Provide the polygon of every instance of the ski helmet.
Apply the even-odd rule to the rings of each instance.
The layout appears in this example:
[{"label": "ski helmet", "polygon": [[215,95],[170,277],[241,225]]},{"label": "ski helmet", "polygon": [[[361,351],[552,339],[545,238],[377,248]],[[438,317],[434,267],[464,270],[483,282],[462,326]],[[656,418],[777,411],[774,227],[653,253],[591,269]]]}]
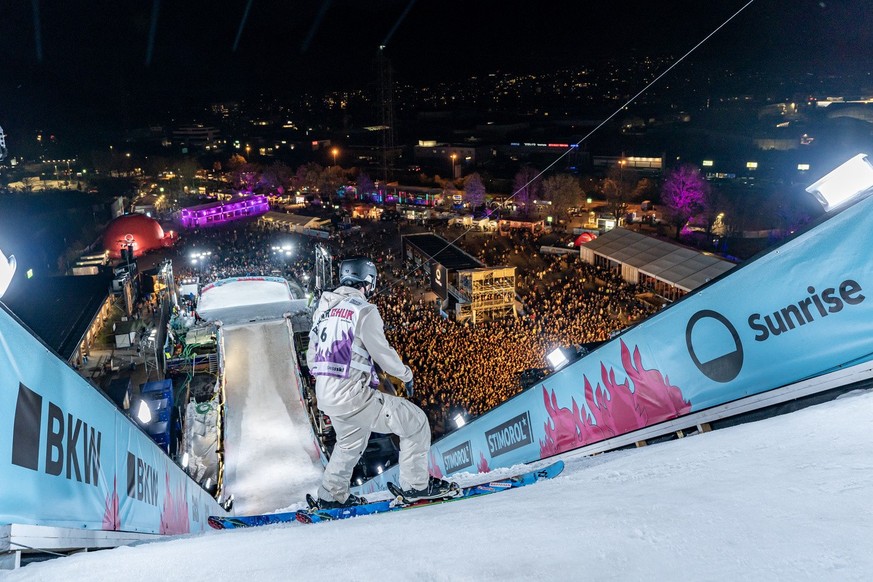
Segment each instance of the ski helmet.
[{"label": "ski helmet", "polygon": [[361,288],[368,298],[375,290],[377,278],[377,270],[373,261],[366,257],[361,256],[347,259],[342,261],[340,265],[340,284]]}]

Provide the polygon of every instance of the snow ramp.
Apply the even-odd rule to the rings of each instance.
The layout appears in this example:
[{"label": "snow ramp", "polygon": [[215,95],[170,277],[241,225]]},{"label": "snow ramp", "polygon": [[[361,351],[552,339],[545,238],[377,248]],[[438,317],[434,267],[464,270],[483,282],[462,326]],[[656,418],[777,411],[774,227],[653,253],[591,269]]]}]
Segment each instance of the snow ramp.
[{"label": "snow ramp", "polygon": [[201,289],[197,305],[197,313],[204,319],[210,321],[220,321],[226,325],[281,319],[284,313],[293,313],[305,308],[306,300],[302,297],[296,297],[287,280],[280,277],[238,277],[223,279],[205,286]]},{"label": "snow ramp", "polygon": [[234,513],[239,515],[271,512],[301,501],[306,493],[316,491],[323,469],[306,410],[302,402],[297,366],[289,323],[283,320],[224,327],[226,416],[225,447],[225,490],[234,496]]}]

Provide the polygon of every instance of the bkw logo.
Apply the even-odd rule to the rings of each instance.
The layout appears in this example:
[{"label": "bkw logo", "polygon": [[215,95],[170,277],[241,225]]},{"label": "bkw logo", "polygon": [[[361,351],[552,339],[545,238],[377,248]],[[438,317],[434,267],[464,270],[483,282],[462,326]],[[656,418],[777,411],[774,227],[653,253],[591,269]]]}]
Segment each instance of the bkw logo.
[{"label": "bkw logo", "polygon": [[[18,466],[54,476],[63,476],[67,479],[97,486],[100,472],[102,433],[71,414],[65,412],[50,400],[44,410],[42,396],[20,383],[13,426],[12,463]],[[44,449],[40,449],[40,442],[44,443]]]}]

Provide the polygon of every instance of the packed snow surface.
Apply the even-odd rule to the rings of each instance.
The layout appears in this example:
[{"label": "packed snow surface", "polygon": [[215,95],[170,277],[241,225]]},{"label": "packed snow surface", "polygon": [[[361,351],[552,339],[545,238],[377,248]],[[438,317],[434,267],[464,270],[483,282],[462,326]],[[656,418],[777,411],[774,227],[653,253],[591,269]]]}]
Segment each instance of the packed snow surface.
[{"label": "packed snow surface", "polygon": [[225,327],[225,392],[227,400],[225,434],[225,492],[234,495],[234,510],[236,514],[266,513],[291,505],[299,500],[303,492],[316,489],[323,471],[307,414],[301,402],[300,391],[295,374],[292,340],[285,319],[258,325]]},{"label": "packed snow surface", "polygon": [[289,284],[285,281],[256,277],[250,278],[226,279],[204,287],[198,300],[197,311],[202,318],[212,321],[220,320],[227,324],[279,318],[286,312],[293,312],[295,308],[295,301]]},{"label": "packed snow surface", "polygon": [[[662,580],[729,581],[872,580],[873,571],[873,391],[864,391],[783,416],[646,447],[585,458],[568,456],[565,474],[551,481],[490,496],[400,512],[316,525],[289,524],[242,530],[215,531],[136,546],[89,553],[29,565],[6,575],[6,580],[89,582],[112,581],[317,580],[431,581],[481,580]],[[274,488],[272,481],[252,479],[236,496],[243,505],[247,496],[264,504],[264,487]],[[309,461],[300,461],[307,472]]]}]

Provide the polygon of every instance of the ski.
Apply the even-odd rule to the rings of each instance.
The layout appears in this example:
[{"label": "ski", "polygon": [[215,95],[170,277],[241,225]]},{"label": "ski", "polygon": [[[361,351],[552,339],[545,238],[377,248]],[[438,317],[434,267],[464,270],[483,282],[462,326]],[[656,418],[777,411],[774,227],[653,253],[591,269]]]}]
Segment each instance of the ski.
[{"label": "ski", "polygon": [[227,516],[208,516],[208,524],[215,529],[228,529],[245,528],[292,522],[295,520],[295,511],[287,512],[258,515],[229,517]]},{"label": "ski", "polygon": [[259,515],[227,517],[219,516],[209,516],[208,524],[215,529],[230,529],[254,527],[295,521],[308,524],[340,520],[360,516],[411,509],[481,496],[530,485],[542,480],[556,477],[563,471],[564,465],[563,461],[558,461],[543,468],[496,480],[460,488],[460,495],[447,498],[422,501],[410,504],[399,504],[396,499],[377,501],[350,507],[334,509],[321,509],[313,508],[287,512]]},{"label": "ski", "polygon": [[531,485],[539,481],[556,477],[563,471],[564,465],[563,461],[558,461],[543,468],[496,480],[465,487],[461,487],[458,495],[452,497],[430,500],[425,500],[408,504],[398,503],[397,499],[369,503],[361,505],[337,509],[323,509],[297,510],[296,515],[296,521],[307,524],[340,520],[359,516],[406,510],[467,499]]}]

